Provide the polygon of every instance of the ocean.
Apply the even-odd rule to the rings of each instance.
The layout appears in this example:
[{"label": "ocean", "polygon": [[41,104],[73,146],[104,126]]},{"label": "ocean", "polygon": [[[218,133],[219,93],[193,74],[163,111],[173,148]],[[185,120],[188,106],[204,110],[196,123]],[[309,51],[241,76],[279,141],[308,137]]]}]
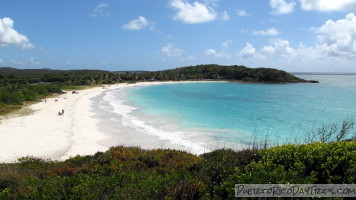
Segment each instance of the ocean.
[{"label": "ocean", "polygon": [[[106,92],[101,101],[101,108],[111,112],[111,119],[115,119],[115,123],[121,123],[120,128],[130,132],[130,143],[134,144],[135,140],[140,141],[137,145],[143,144],[141,140],[149,138],[160,141],[180,146],[184,149],[198,154],[219,148],[243,148],[257,142],[262,143],[266,140],[270,146],[291,143],[302,143],[307,133],[323,126],[327,126],[334,123],[341,125],[342,121],[349,118],[356,118],[356,75],[299,75],[299,77],[309,80],[317,80],[321,82],[316,84],[308,83],[284,84],[258,84],[223,82],[207,82],[168,84],[163,84],[150,86],[134,87],[128,89],[114,90]],[[117,133],[129,136],[121,131]]]}]

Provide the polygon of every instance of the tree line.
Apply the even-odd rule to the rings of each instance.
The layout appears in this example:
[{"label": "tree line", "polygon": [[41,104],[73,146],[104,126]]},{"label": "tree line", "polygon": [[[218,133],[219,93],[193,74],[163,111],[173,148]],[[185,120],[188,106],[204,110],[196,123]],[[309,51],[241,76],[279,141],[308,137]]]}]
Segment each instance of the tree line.
[{"label": "tree line", "polygon": [[307,82],[288,73],[286,71],[269,68],[249,68],[241,65],[237,65],[225,66],[213,64],[209,64],[207,65],[202,65],[192,66],[160,71],[147,73],[142,74],[143,77],[155,80],[204,80],[208,79],[213,80],[229,80],[240,81],[255,82],[278,83],[286,83]]}]

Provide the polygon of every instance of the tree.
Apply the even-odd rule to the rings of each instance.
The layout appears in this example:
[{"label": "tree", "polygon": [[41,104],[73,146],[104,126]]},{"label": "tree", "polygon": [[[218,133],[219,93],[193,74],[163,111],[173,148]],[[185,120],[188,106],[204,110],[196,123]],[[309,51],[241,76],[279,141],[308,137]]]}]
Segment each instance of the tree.
[{"label": "tree", "polygon": [[[345,139],[350,139],[355,140],[356,138],[356,132],[350,133],[353,129],[355,124],[355,122],[353,118],[348,118],[344,120],[343,121],[341,127],[337,124],[335,123],[328,125],[324,125],[320,128],[314,129],[308,131],[304,140],[307,143],[318,142],[327,143],[344,140]],[[350,135],[350,137],[349,138],[346,136]]]}]

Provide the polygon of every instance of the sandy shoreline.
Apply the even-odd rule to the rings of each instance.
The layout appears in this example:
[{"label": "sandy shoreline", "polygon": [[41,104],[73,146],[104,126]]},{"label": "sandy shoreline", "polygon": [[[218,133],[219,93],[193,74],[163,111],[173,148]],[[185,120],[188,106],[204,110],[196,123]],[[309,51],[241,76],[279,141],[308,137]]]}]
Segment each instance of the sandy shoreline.
[{"label": "sandy shoreline", "polygon": [[[0,122],[0,162],[16,162],[19,158],[27,156],[32,156],[45,159],[58,160],[63,160],[78,155],[91,155],[99,151],[106,151],[114,144],[104,143],[101,141],[109,141],[113,139],[99,126],[100,119],[93,116],[96,114],[93,110],[92,99],[106,91],[120,88],[133,87],[158,84],[177,83],[182,82],[143,82],[134,84],[124,84],[112,85],[106,88],[98,87],[84,90],[80,90],[78,94],[74,94],[68,92],[57,97],[49,98],[44,101],[33,104],[26,108],[34,111],[30,113],[3,119]],[[63,109],[66,112],[61,117],[57,113]],[[136,145],[134,143],[125,145]]]}]

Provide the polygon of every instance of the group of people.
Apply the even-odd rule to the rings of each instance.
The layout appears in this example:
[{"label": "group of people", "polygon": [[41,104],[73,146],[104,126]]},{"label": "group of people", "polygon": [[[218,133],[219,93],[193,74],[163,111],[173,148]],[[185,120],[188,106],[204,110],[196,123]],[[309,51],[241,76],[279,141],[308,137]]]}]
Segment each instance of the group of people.
[{"label": "group of people", "polygon": [[[64,115],[64,109],[62,109],[62,110],[58,112],[58,115]],[[74,91],[72,91],[72,94],[77,94],[80,92]],[[58,102],[58,99],[55,99],[54,102]],[[45,100],[44,100],[46,104],[47,102],[46,98]],[[63,98],[66,99],[66,98],[67,97]]]}]

